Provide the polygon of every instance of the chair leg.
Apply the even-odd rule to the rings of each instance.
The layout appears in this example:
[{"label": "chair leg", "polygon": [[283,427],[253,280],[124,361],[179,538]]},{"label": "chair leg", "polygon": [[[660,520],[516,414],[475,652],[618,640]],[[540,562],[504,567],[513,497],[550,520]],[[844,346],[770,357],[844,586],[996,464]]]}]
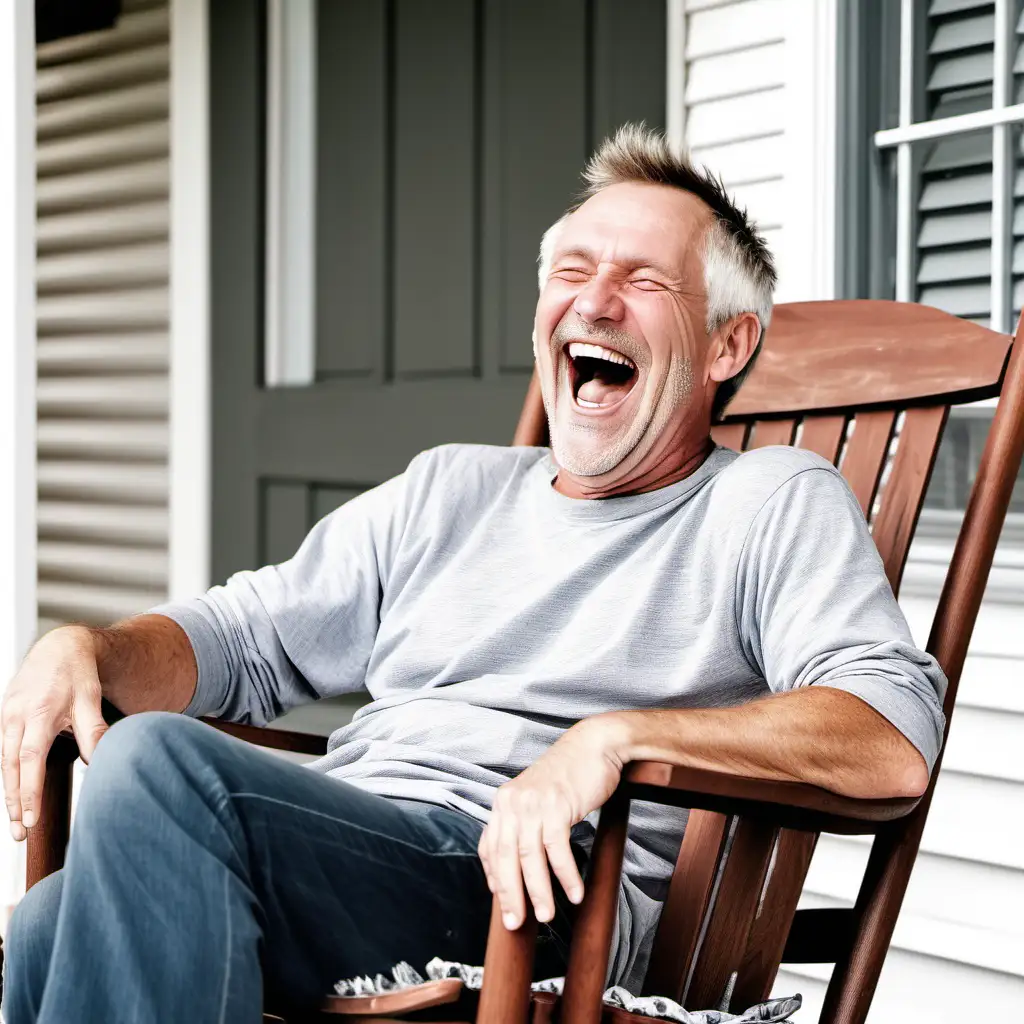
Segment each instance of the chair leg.
[{"label": "chair leg", "polygon": [[909,817],[876,834],[856,905],[857,923],[849,952],[843,961],[836,963],[827,991],[819,1024],[865,1024],[919,846],[931,792]]},{"label": "chair leg", "polygon": [[560,1015],[561,1024],[600,1024],[602,1013],[602,997],[605,986],[611,943],[618,912],[618,898],[629,813],[629,799],[620,790],[602,807],[587,883],[587,891],[574,927]]},{"label": "chair leg", "polygon": [[520,928],[511,933],[503,924],[500,906],[496,897],[493,901],[485,960],[484,976],[476,1024],[528,1024],[533,966],[538,926],[528,899],[526,920]]}]

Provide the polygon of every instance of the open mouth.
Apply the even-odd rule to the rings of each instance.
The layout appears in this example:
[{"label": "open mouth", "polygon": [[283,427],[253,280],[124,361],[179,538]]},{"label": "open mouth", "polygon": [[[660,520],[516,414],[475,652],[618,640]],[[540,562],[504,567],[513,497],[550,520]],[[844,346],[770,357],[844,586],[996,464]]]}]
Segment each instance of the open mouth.
[{"label": "open mouth", "polygon": [[625,356],[603,346],[581,342],[571,342],[564,347],[568,358],[570,381],[575,402],[580,407],[586,409],[603,409],[616,405],[627,397],[638,377],[636,365]]}]

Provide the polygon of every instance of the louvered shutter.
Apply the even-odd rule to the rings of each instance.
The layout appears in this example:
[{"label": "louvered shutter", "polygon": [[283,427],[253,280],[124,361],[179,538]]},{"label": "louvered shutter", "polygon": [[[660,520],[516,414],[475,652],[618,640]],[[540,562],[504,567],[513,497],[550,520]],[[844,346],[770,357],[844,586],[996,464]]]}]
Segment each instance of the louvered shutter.
[{"label": "louvered shutter", "polygon": [[[992,168],[992,133],[984,131],[939,140],[922,147],[918,204],[917,269],[918,301],[987,325],[991,314]],[[995,18],[993,4],[967,0],[931,0],[927,9],[925,74],[925,119],[932,120],[991,108]]]},{"label": "louvered shutter", "polygon": [[166,597],[167,569],[169,68],[167,3],[128,0],[115,28],[43,44],[37,48],[37,203],[39,628],[70,620],[103,623],[144,609]]}]

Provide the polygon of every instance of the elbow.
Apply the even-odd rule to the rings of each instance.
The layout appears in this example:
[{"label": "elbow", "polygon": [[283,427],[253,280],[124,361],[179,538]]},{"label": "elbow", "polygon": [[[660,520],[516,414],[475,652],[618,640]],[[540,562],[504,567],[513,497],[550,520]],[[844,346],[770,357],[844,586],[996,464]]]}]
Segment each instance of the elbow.
[{"label": "elbow", "polygon": [[885,778],[884,787],[886,791],[885,796],[904,799],[917,799],[924,795],[929,785],[930,774],[924,759],[917,750],[913,748],[906,757],[896,758]]}]

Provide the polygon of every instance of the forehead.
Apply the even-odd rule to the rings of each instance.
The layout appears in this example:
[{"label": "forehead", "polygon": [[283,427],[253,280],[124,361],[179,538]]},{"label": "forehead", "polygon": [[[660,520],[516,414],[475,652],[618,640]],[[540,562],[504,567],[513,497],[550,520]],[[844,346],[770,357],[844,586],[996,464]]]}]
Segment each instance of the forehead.
[{"label": "forehead", "polygon": [[700,244],[712,213],[701,200],[683,190],[669,186],[639,183],[623,183],[607,187],[589,199],[567,218],[555,246],[556,252],[577,249],[592,250],[602,258],[616,261],[642,263],[647,259],[684,268],[692,261],[700,258]]}]

